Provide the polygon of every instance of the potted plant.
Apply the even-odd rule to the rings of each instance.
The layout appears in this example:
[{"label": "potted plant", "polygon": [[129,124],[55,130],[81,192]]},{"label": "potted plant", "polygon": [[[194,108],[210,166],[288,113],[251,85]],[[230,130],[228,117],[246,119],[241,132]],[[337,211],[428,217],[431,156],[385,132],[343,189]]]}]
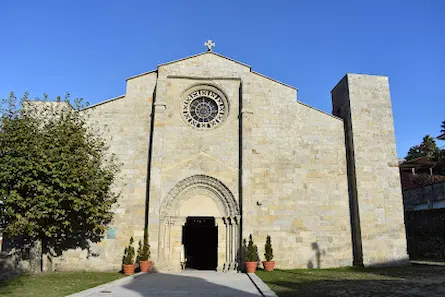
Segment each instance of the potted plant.
[{"label": "potted plant", "polygon": [[144,234],[143,245],[139,240],[138,258],[139,265],[141,272],[150,272],[152,266],[152,262],[153,261],[149,260],[150,256],[150,246],[148,243],[148,230],[144,228]]},{"label": "potted plant", "polygon": [[135,251],[133,246],[132,246],[134,241],[132,236],[131,236],[129,245],[125,250],[123,262],[123,267],[124,275],[130,275],[134,274],[135,268]]},{"label": "potted plant", "polygon": [[249,242],[247,248],[245,260],[246,273],[255,273],[257,266],[258,262],[258,256],[257,249],[256,245],[254,245],[252,237],[251,233],[249,237]]},{"label": "potted plant", "polygon": [[264,254],[266,261],[263,261],[263,265],[265,270],[268,271],[273,271],[275,266],[275,262],[270,260],[274,259],[273,258],[273,250],[271,242],[271,239],[269,235],[267,235],[265,246],[265,254]]}]

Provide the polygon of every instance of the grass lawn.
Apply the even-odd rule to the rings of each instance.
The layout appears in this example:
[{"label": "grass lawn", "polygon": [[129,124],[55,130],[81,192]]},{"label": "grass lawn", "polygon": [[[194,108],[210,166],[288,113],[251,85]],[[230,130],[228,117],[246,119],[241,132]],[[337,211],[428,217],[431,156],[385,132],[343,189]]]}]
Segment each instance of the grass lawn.
[{"label": "grass lawn", "polygon": [[445,296],[445,267],[435,266],[408,266],[410,267],[387,268],[356,268],[293,270],[277,270],[273,272],[257,271],[257,275],[265,281],[280,297],[301,296],[352,296],[356,297],[375,296],[390,296],[394,297],[403,296],[416,296],[441,297]]},{"label": "grass lawn", "polygon": [[36,275],[23,275],[7,281],[0,281],[0,296],[21,297],[37,297],[41,296],[48,297],[58,297],[63,296],[84,290],[105,283],[121,278],[124,274],[107,272],[56,272],[52,273],[47,273]]}]

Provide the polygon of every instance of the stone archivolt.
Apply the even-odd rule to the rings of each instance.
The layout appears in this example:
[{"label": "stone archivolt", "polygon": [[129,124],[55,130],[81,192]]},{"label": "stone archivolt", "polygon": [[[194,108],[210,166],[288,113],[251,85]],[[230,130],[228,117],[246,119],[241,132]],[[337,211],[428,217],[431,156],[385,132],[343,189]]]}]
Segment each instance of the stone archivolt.
[{"label": "stone archivolt", "polygon": [[224,216],[231,217],[237,216],[240,214],[239,207],[232,194],[228,188],[220,181],[212,177],[204,175],[195,175],[184,179],[177,184],[168,194],[163,204],[161,211],[161,216],[174,216],[174,206],[181,200],[185,200],[189,197],[199,192],[206,192],[212,195],[207,195],[214,200],[223,212]]}]

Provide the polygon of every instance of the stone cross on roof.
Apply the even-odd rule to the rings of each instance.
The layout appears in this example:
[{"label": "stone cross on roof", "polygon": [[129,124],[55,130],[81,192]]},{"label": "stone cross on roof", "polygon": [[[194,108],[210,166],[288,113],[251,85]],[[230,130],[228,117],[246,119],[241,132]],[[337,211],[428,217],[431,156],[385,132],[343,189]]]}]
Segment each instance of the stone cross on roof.
[{"label": "stone cross on roof", "polygon": [[211,40],[209,40],[204,43],[204,44],[208,49],[208,51],[212,51],[212,48],[215,47],[216,44]]}]

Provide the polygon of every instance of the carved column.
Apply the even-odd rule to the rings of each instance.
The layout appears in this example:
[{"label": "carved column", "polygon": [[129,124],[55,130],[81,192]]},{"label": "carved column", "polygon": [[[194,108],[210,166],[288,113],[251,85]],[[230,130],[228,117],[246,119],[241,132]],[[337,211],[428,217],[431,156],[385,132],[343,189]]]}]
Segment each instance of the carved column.
[{"label": "carved column", "polygon": [[166,225],[167,231],[165,235],[166,237],[166,247],[167,247],[164,253],[165,254],[165,258],[163,260],[164,263],[168,271],[169,269],[170,271],[170,262],[172,251],[171,231],[172,223],[169,217],[166,221]]},{"label": "carved column", "polygon": [[235,223],[233,219],[233,217],[230,218],[231,226],[231,243],[230,241],[231,247],[231,254],[230,263],[231,261],[230,269],[233,270],[234,270],[235,264],[236,251],[235,244],[235,239],[236,235],[235,228]]},{"label": "carved column", "polygon": [[227,232],[227,228],[225,223],[224,218],[217,218],[219,219],[215,220],[217,222],[218,234],[218,252],[217,256],[218,262],[217,271],[223,271],[226,269],[227,255],[227,240],[226,236]]},{"label": "carved column", "polygon": [[230,265],[230,270],[233,270],[234,264],[234,224],[233,219],[231,216],[229,219],[230,224],[229,228],[230,228]]},{"label": "carved column", "polygon": [[233,233],[232,240],[232,265],[231,269],[234,270],[235,270],[237,265],[236,266],[237,260],[236,262],[237,248],[236,244],[237,230],[237,226],[236,222],[234,218],[232,218],[232,235]]},{"label": "carved column", "polygon": [[229,238],[228,221],[226,217],[224,217],[222,218],[225,228],[224,227],[225,235],[224,233],[225,243],[225,261],[223,266],[223,270],[226,271],[228,267],[229,259]]},{"label": "carved column", "polygon": [[239,269],[238,268],[240,264],[241,256],[240,234],[240,217],[239,215],[234,217],[235,225],[236,229],[235,230],[235,240],[234,244],[236,253],[235,256],[235,261],[236,265],[235,269]]},{"label": "carved column", "polygon": [[172,270],[177,272],[181,270],[181,265],[180,258],[182,246],[182,238],[183,226],[184,226],[186,222],[186,218],[182,217],[174,217],[172,220],[172,230],[171,234],[172,250],[170,261],[171,264],[173,269]]},{"label": "carved column", "polygon": [[169,245],[169,229],[168,220],[165,216],[160,223],[159,230],[160,235],[159,240],[159,249],[158,258],[159,264],[160,266],[164,265],[165,261],[168,257]]}]

